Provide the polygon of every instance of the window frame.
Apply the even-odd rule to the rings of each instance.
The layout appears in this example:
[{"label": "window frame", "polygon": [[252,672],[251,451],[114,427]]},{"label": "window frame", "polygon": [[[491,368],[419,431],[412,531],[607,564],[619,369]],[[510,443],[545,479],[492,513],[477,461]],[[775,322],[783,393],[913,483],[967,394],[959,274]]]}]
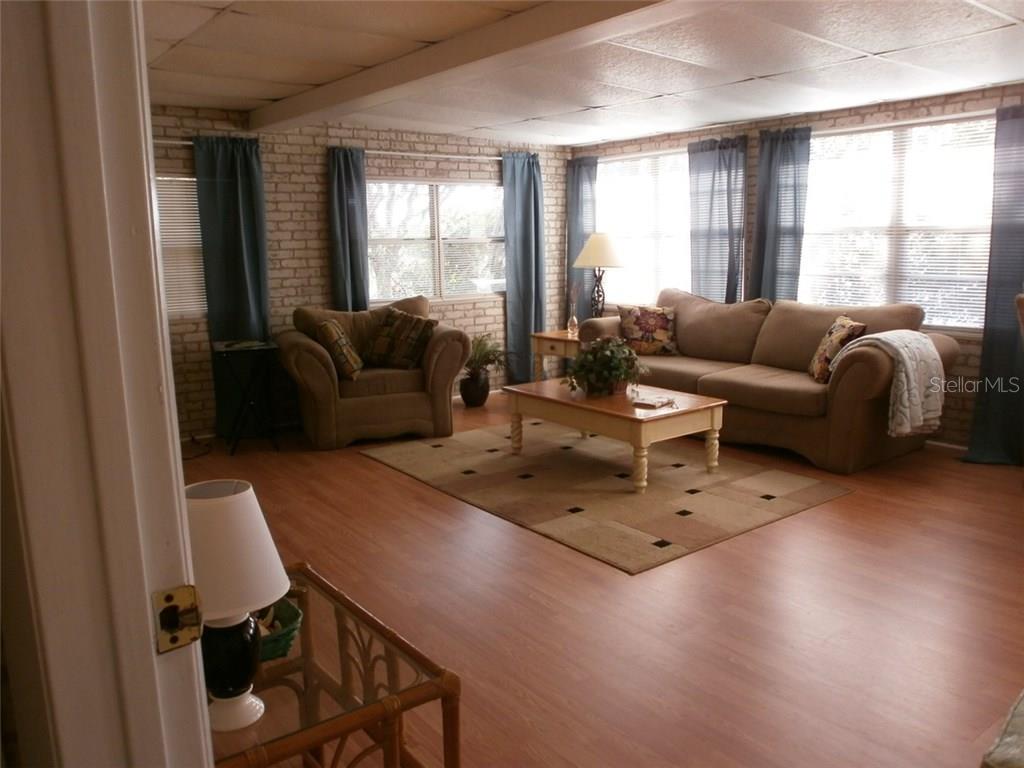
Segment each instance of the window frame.
[{"label": "window frame", "polygon": [[[811,140],[852,136],[875,133],[891,132],[893,136],[892,148],[893,172],[891,187],[893,197],[886,225],[841,227],[822,232],[804,227],[804,239],[808,235],[831,234],[847,232],[868,232],[886,236],[886,278],[882,285],[886,292],[885,303],[914,300],[895,295],[892,289],[898,288],[899,277],[905,270],[905,263],[901,257],[905,250],[904,244],[912,233],[936,233],[991,234],[991,215],[988,223],[971,226],[948,227],[931,224],[909,224],[905,222],[906,153],[897,152],[897,148],[908,141],[900,135],[906,135],[916,128],[995,120],[994,110],[971,114],[912,121],[812,132]],[[945,324],[924,322],[922,328],[961,335],[982,334],[983,326]],[[812,189],[808,186],[807,194],[809,202]]]},{"label": "window frame", "polygon": [[[441,231],[439,186],[463,186],[474,185],[504,189],[500,182],[477,179],[453,179],[386,177],[366,178],[366,184],[414,184],[428,187],[431,233],[429,238],[372,238],[367,227],[367,248],[373,244],[398,245],[409,243],[433,243],[433,278],[437,293],[425,297],[434,302],[448,302],[469,301],[504,296],[506,289],[449,296],[444,295],[445,268],[444,243],[486,244],[505,243],[504,226],[501,238],[462,238],[442,237]],[[407,297],[376,299],[371,297],[368,302],[372,306],[386,305]]]}]

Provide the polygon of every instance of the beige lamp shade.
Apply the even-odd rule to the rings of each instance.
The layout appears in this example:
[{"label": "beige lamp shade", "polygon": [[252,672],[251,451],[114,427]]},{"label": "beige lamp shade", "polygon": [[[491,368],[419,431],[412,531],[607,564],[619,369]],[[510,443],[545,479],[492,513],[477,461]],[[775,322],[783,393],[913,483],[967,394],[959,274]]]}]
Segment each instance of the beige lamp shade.
[{"label": "beige lamp shade", "polygon": [[190,537],[195,580],[199,592],[204,622],[242,615],[272,604],[287,593],[290,583],[251,485],[247,481],[229,479],[195,483],[186,487]]},{"label": "beige lamp shade", "polygon": [[625,263],[619,256],[610,237],[604,233],[593,233],[588,239],[573,265],[574,268],[611,268],[624,267]]}]

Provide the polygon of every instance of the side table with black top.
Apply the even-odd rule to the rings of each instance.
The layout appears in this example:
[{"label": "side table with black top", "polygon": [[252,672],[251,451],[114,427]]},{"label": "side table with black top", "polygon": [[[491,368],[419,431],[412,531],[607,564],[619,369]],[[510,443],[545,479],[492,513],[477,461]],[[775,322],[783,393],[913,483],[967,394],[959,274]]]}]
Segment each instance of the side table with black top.
[{"label": "side table with black top", "polygon": [[277,350],[277,343],[252,340],[212,342],[217,406],[217,433],[227,439],[231,456],[243,437],[269,437],[276,451],[275,414],[272,380]]}]

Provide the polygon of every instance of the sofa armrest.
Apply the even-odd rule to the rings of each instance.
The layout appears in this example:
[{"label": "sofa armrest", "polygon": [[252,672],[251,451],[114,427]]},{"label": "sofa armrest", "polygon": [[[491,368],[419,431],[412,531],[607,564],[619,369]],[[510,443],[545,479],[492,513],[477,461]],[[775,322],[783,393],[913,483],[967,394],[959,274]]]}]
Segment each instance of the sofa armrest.
[{"label": "sofa armrest", "polygon": [[470,355],[470,340],[466,333],[450,326],[439,324],[434,330],[424,354],[423,365],[426,389],[428,393],[439,392],[450,398],[454,380]]},{"label": "sofa armrest", "polygon": [[581,342],[586,343],[605,337],[621,337],[621,326],[619,317],[602,317],[600,318],[591,318],[584,321],[580,324],[579,329],[578,336]]},{"label": "sofa armrest", "polygon": [[835,400],[868,400],[888,394],[891,384],[894,371],[894,365],[890,355],[878,347],[862,346],[845,353],[829,380],[828,399],[830,405]]},{"label": "sofa armrest", "polygon": [[959,355],[960,349],[959,341],[947,335],[939,333],[929,333],[927,334],[933,343],[942,361],[944,372],[947,374],[951,371],[955,364]]},{"label": "sofa armrest", "polygon": [[295,330],[288,330],[280,333],[275,337],[282,363],[301,390],[315,399],[320,406],[333,410],[334,402],[339,396],[337,372],[330,356],[325,348],[302,332]]}]

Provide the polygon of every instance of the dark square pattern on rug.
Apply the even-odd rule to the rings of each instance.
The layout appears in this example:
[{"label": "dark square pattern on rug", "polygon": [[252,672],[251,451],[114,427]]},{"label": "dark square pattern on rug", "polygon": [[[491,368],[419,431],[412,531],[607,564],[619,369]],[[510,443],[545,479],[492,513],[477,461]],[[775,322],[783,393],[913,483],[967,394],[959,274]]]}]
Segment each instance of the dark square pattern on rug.
[{"label": "dark square pattern on rug", "polygon": [[652,444],[649,455],[648,487],[644,495],[632,492],[632,449],[627,444],[602,437],[582,437],[579,432],[553,423],[524,423],[524,443],[521,455],[510,453],[507,424],[460,433],[447,438],[408,441],[363,449],[362,453],[468,503],[555,540],[634,575],[697,550],[849,493],[841,486],[721,455],[719,470],[712,474],[705,471],[704,446],[700,441],[683,438]]}]

